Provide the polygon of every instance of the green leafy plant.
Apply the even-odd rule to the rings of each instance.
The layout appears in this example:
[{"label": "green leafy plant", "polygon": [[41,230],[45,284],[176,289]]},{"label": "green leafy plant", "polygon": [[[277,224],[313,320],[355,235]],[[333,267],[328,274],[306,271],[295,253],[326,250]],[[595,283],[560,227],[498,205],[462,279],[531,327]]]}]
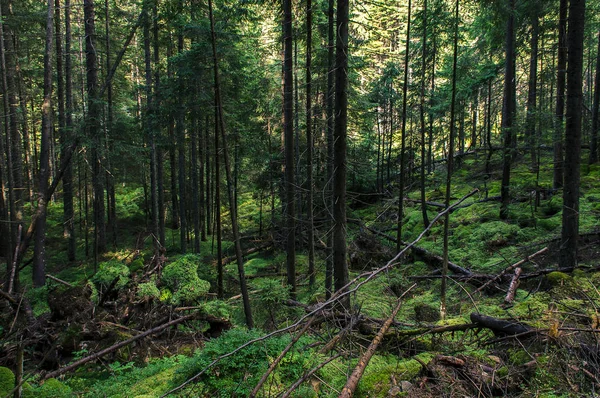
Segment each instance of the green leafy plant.
[{"label": "green leafy plant", "polygon": [[92,280],[98,288],[107,289],[116,278],[117,280],[115,287],[118,290],[124,287],[129,281],[129,268],[121,262],[116,260],[111,260],[106,262],[100,263],[98,271],[92,278]]},{"label": "green leafy plant", "polygon": [[167,265],[164,269],[162,275],[162,282],[170,289],[173,294],[171,300],[173,304],[193,303],[208,293],[210,289],[210,282],[199,278],[198,271],[199,257],[195,255],[184,255]]}]

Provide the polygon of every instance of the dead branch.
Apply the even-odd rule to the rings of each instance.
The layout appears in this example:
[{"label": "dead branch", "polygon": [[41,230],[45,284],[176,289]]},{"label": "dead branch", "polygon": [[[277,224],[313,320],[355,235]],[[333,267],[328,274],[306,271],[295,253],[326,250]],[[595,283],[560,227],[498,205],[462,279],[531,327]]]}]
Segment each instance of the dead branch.
[{"label": "dead branch", "polygon": [[[268,249],[272,246],[272,242],[268,242],[264,244],[259,246],[248,249],[242,253],[242,256],[245,257],[251,254],[264,250]],[[222,264],[225,265],[233,262],[236,261],[236,256],[229,256],[231,257],[227,257],[222,260]]]},{"label": "dead branch", "polygon": [[338,342],[342,339],[353,329],[357,322],[358,322],[359,318],[353,315],[349,324],[347,325],[337,334],[323,347],[320,349],[319,353],[323,354],[327,353],[333,349]]},{"label": "dead branch", "polygon": [[320,369],[332,361],[340,357],[343,354],[338,354],[329,358],[323,362],[313,368],[307,372],[291,386],[288,390],[284,392],[281,398],[288,398],[294,390],[295,390],[304,382]]},{"label": "dead branch", "polygon": [[516,321],[508,321],[476,313],[471,313],[470,317],[471,321],[479,326],[492,330],[497,335],[516,335],[530,332],[536,330],[529,326]]},{"label": "dead branch", "polygon": [[369,346],[367,350],[359,360],[358,364],[349,378],[340,395],[338,396],[341,398],[350,398],[353,394],[369,362],[390,326],[401,307],[403,302],[402,300],[405,295],[417,285],[414,284],[406,290],[398,299],[398,303],[387,320],[382,326],[379,332]]},{"label": "dead branch", "polygon": [[553,272],[571,273],[575,270],[581,270],[587,272],[596,272],[600,271],[600,266],[589,267],[587,266],[578,266],[576,267],[572,267],[559,269],[553,268],[539,270],[534,272],[521,275],[520,279],[524,280],[525,279],[530,279],[535,278],[549,274]]},{"label": "dead branch", "polygon": [[549,247],[546,247],[538,251],[513,264],[506,268],[495,277],[489,281],[485,283],[475,291],[480,292],[492,283],[496,282],[498,280],[503,277],[507,273],[512,271],[516,268],[519,267],[529,261],[533,258],[547,251]]},{"label": "dead branch", "polygon": [[199,314],[190,314],[166,323],[154,328],[152,328],[144,332],[125,340],[104,349],[74,362],[69,365],[48,373],[40,379],[44,381],[50,378],[55,378],[71,371],[85,364],[128,345],[135,341],[150,335],[155,334],[167,328],[193,318]]},{"label": "dead branch", "polygon": [[53,276],[49,274],[46,274],[46,277],[54,281],[62,284],[71,288],[75,287],[74,286],[68,282],[65,281]]},{"label": "dead branch", "polygon": [[522,269],[518,266],[515,270],[513,277],[509,286],[509,288],[504,301],[506,305],[507,304],[511,304],[514,300],[517,288],[519,284],[519,277],[522,273]]},{"label": "dead branch", "polygon": [[263,375],[249,396],[251,398],[256,397],[262,386],[269,376],[275,369],[281,361],[289,351],[296,343],[300,338],[308,329],[312,323],[315,319],[315,315],[309,319],[303,328],[301,329],[280,354],[271,364],[268,369]]}]

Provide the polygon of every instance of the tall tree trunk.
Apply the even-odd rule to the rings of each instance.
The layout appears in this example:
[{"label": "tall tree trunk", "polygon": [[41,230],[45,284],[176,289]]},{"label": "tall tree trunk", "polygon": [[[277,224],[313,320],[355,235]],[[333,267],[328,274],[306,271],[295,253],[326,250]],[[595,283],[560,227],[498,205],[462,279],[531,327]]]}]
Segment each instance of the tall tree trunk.
[{"label": "tall tree trunk", "polygon": [[[177,105],[176,124],[176,130],[178,150],[178,166],[179,188],[180,242],[180,247],[181,253],[186,253],[187,249],[187,223],[186,202],[187,198],[186,191],[185,152],[185,140],[184,115],[185,109],[180,97],[180,101]],[[183,53],[184,42],[182,26],[178,33],[178,53],[181,54]],[[182,68],[179,67],[177,79],[180,96],[183,92],[183,85]],[[179,9],[183,10],[183,0],[179,0]]]},{"label": "tall tree trunk", "polygon": [[[65,62],[65,124],[64,137],[62,149],[64,151],[73,139],[73,94],[71,46],[72,37],[71,32],[71,0],[65,0]],[[69,261],[75,261],[76,255],[75,229],[74,224],[73,183],[73,167],[71,161],[65,168],[63,179],[63,205],[64,211],[63,215],[64,225],[64,229],[63,233],[67,240],[67,256]]]},{"label": "tall tree trunk", "polygon": [[313,142],[312,119],[313,115],[312,102],[312,77],[311,73],[312,51],[312,0],[307,0],[306,9],[307,48],[306,49],[306,128],[307,150],[307,227],[308,253],[308,262],[309,284],[312,289],[315,283],[315,257],[314,242],[313,209]]},{"label": "tall tree trunk", "polygon": [[110,160],[112,149],[112,141],[110,138],[113,132],[113,97],[112,76],[110,76],[111,66],[110,24],[109,5],[109,0],[105,0],[105,28],[106,66],[106,75],[107,111],[107,119],[105,122],[105,131],[107,132],[105,137],[106,153],[106,170],[105,174],[106,178],[107,214],[108,223],[107,228],[110,234],[110,239],[114,248],[117,244],[117,231],[116,208],[115,182]]},{"label": "tall tree trunk", "polygon": [[537,157],[537,153],[536,149],[537,145],[536,135],[537,93],[537,82],[538,46],[539,20],[537,10],[533,10],[534,14],[531,18],[531,50],[529,70],[528,93],[527,104],[526,127],[525,135],[529,146],[530,152],[531,167],[536,173]]},{"label": "tall tree trunk", "polygon": [[236,208],[234,200],[233,184],[227,145],[223,107],[221,95],[221,91],[216,44],[216,38],[213,13],[212,0],[209,0],[209,17],[211,25],[212,49],[213,54],[214,70],[215,96],[217,104],[218,120],[220,130],[223,143],[223,157],[226,174],[228,196],[230,208],[230,213],[237,265],[244,310],[246,326],[251,329],[254,325],[250,304],[244,268],[239,229]]},{"label": "tall tree trunk", "polygon": [[[348,274],[346,238],[346,183],[347,165],[346,161],[347,141],[348,76],[348,36],[349,14],[349,0],[337,0],[337,6],[336,33],[337,31],[336,48],[335,87],[335,100],[334,157],[334,186],[333,190],[334,202],[333,254],[334,284],[336,292],[340,291],[347,285],[349,276]],[[345,296],[340,302],[348,310],[350,302],[349,296]]]},{"label": "tall tree trunk", "polygon": [[102,150],[102,135],[100,131],[100,109],[101,104],[98,95],[98,77],[97,44],[95,38],[95,23],[94,0],[84,0],[85,42],[88,106],[88,113],[87,122],[88,132],[92,145],[91,151],[92,171],[92,182],[94,197],[94,204],[93,208],[95,232],[94,253],[95,258],[106,250],[106,230],[105,215],[104,192],[104,175],[101,152]]},{"label": "tall tree trunk", "polygon": [[[158,136],[156,146],[156,174],[158,218],[158,238],[161,246],[165,248],[165,223],[164,188],[164,175],[163,152],[161,143],[162,131],[162,127],[157,130]],[[154,105],[157,110],[161,108],[160,72],[159,33],[158,6],[158,0],[153,1],[153,49],[154,77]]]},{"label": "tall tree trunk", "polygon": [[[448,147],[446,189],[445,192],[445,208],[448,209],[450,205],[451,189],[451,179],[453,171],[454,153],[455,127],[456,99],[457,69],[458,47],[459,17],[459,0],[456,0],[455,9],[455,22],[453,57],[452,84],[452,94],[450,114],[450,130]],[[450,212],[446,212],[444,220],[443,253],[442,276],[440,296],[440,315],[442,320],[445,319],[447,311],[446,299],[447,285],[447,279],[449,256],[449,234]]]},{"label": "tall tree trunk", "polygon": [[200,219],[199,196],[198,171],[198,153],[197,155],[199,130],[198,125],[199,111],[196,107],[195,114],[192,118],[190,151],[191,163],[192,191],[192,215],[194,227],[194,253],[200,253],[200,242],[201,238],[200,229]]},{"label": "tall tree trunk", "polygon": [[217,99],[215,95],[215,117],[214,146],[215,152],[214,159],[215,179],[214,177],[215,189],[215,205],[214,209],[215,217],[215,224],[217,248],[217,296],[222,299],[224,296],[224,283],[223,279],[224,275],[222,247],[222,235],[221,212],[221,195],[220,188],[221,184],[220,167],[219,124],[219,113]]},{"label": "tall tree trunk", "polygon": [[45,277],[46,256],[45,251],[46,229],[46,207],[47,193],[49,185],[50,149],[50,140],[52,129],[52,59],[54,10],[54,5],[52,0],[47,0],[46,40],[45,44],[44,65],[44,97],[42,109],[42,129],[40,155],[40,162],[38,203],[38,207],[41,211],[37,223],[37,227],[35,232],[33,274],[33,281],[34,287],[40,287],[45,285]]},{"label": "tall tree trunk", "polygon": [[[327,82],[326,105],[326,129],[327,151],[327,176],[328,186],[331,186],[334,176],[334,97],[335,93],[334,82],[335,61],[334,56],[334,0],[328,0],[328,45]],[[325,282],[325,287],[326,297],[328,300],[333,291],[332,287],[333,277],[333,234],[328,232],[327,237],[328,254],[326,259]],[[333,189],[326,189],[326,202],[324,206],[330,209],[326,214],[332,214],[332,210],[334,206],[334,196],[329,193]],[[328,230],[331,231],[335,220],[330,216],[328,219]],[[381,178],[383,181],[383,170],[381,170]]]},{"label": "tall tree trunk", "polygon": [[592,111],[592,122],[590,146],[590,151],[589,164],[597,163],[599,154],[598,147],[599,116],[600,100],[600,30],[598,33],[598,49],[597,53],[595,77],[593,106]]},{"label": "tall tree trunk", "polygon": [[566,106],[565,176],[564,184],[561,243],[559,257],[559,268],[569,268],[577,266],[579,226],[579,209],[581,146],[583,96],[582,91],[583,53],[585,14],[585,0],[571,0],[569,8],[568,37],[567,101]]},{"label": "tall tree trunk", "polygon": [[558,43],[556,95],[555,121],[553,150],[554,154],[553,188],[556,189],[563,187],[564,177],[563,160],[564,118],[565,88],[567,61],[567,28],[568,0],[560,0],[558,36]]},{"label": "tall tree trunk", "polygon": [[503,102],[502,119],[502,130],[504,138],[503,153],[503,170],[501,186],[501,199],[500,218],[504,220],[509,216],[508,208],[510,201],[510,178],[513,148],[512,141],[514,137],[513,129],[514,105],[514,99],[515,93],[514,89],[515,69],[515,49],[514,26],[515,0],[509,0],[509,5],[506,29],[505,46],[506,59],[505,62],[505,72]]},{"label": "tall tree trunk", "polygon": [[283,120],[285,155],[285,189],[286,195],[285,199],[286,203],[286,249],[287,257],[286,262],[287,280],[290,290],[290,296],[294,299],[296,294],[295,257],[295,234],[295,175],[294,168],[295,164],[294,141],[293,100],[293,59],[292,14],[292,4],[291,0],[283,0],[283,35],[284,43],[283,88]]},{"label": "tall tree trunk", "polygon": [[[411,13],[411,0],[408,0],[407,27],[404,66],[403,96],[402,111],[401,141],[400,164],[399,193],[397,232],[397,242],[396,251],[400,252],[402,244],[402,233],[404,209],[404,203],[403,199],[404,195],[406,161],[405,163],[406,142],[407,103],[408,77],[410,43]],[[393,114],[391,114],[392,119],[393,121]]]},{"label": "tall tree trunk", "polygon": [[420,154],[421,158],[420,177],[420,187],[421,207],[423,223],[426,229],[429,225],[429,221],[427,211],[425,188],[425,165],[427,161],[426,156],[426,133],[425,110],[425,97],[426,93],[425,89],[426,85],[427,51],[427,10],[427,0],[424,0],[423,5],[423,22],[422,65],[420,104],[420,130],[421,150]]}]

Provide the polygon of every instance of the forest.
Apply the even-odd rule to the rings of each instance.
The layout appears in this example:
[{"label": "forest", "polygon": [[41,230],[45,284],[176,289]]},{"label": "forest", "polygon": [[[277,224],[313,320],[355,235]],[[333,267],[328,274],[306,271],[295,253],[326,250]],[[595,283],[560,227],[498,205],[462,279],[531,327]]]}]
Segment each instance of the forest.
[{"label": "forest", "polygon": [[279,0],[0,0],[0,398],[131,397],[586,397],[600,395],[600,152],[598,139],[600,98],[600,2],[596,0]]}]

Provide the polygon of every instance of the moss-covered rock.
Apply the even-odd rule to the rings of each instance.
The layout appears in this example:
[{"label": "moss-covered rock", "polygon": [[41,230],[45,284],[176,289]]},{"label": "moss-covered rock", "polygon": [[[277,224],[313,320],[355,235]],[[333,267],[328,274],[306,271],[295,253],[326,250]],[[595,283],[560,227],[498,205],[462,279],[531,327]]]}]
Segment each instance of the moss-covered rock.
[{"label": "moss-covered rock", "polygon": [[0,396],[6,396],[11,392],[14,387],[15,381],[15,377],[12,371],[8,368],[4,367],[0,367]]},{"label": "moss-covered rock", "polygon": [[549,273],[546,277],[546,279],[552,287],[558,286],[561,286],[572,279],[568,274],[562,272],[556,271]]}]

